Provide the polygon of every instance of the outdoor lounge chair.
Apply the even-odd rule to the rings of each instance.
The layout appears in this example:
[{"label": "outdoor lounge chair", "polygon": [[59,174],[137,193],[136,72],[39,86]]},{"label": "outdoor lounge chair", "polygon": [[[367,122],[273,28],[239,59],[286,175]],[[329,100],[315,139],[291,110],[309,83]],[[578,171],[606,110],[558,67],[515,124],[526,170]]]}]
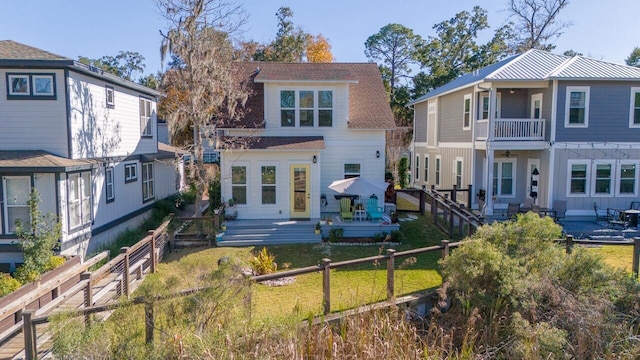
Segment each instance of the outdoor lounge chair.
[{"label": "outdoor lounge chair", "polygon": [[595,223],[600,224],[607,224],[608,222],[608,215],[606,210],[597,206],[597,203],[594,202],[594,208],[596,219],[595,218]]},{"label": "outdoor lounge chair", "polygon": [[520,204],[518,203],[509,203],[506,212],[502,214],[508,218],[512,218],[516,216],[519,213],[520,209]]},{"label": "outdoor lounge chair", "polygon": [[560,219],[565,217],[567,204],[566,200],[554,200],[552,209],[555,211],[555,219],[553,219],[557,222]]},{"label": "outdoor lounge chair", "polygon": [[343,220],[352,220],[354,211],[351,205],[351,199],[349,198],[342,198],[340,201],[340,215]]},{"label": "outdoor lounge chair", "polygon": [[367,209],[366,209],[368,217],[373,221],[378,221],[382,219],[382,215],[384,211],[384,208],[379,206],[377,197],[370,197],[368,200],[367,205]]}]

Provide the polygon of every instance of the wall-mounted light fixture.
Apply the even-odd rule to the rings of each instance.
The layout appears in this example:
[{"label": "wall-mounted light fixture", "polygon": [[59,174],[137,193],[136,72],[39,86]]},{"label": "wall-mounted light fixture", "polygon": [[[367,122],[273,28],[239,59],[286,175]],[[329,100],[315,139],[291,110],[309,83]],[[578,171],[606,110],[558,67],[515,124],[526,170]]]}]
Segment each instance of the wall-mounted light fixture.
[{"label": "wall-mounted light fixture", "polygon": [[380,154],[381,155],[379,150],[377,150],[376,153],[376,158],[380,158]]},{"label": "wall-mounted light fixture", "polygon": [[312,159],[313,163],[317,163],[317,157],[315,154]]}]

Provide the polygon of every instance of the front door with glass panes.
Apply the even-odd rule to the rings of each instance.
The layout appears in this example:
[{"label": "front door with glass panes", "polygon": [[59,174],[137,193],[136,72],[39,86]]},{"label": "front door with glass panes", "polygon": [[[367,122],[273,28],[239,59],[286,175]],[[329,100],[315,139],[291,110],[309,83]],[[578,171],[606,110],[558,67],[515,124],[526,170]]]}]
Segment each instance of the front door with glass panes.
[{"label": "front door with glass panes", "polygon": [[310,174],[309,172],[310,166],[303,164],[295,164],[290,166],[290,217],[299,219],[302,218],[310,218],[310,201],[311,197],[310,190]]}]

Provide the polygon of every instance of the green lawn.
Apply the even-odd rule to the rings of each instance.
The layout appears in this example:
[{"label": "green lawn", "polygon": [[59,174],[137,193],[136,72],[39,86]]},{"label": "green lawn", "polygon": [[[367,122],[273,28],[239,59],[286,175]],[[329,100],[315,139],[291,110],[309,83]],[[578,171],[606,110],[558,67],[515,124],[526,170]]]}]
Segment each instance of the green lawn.
[{"label": "green lawn", "polygon": [[[294,284],[278,287],[256,284],[252,284],[252,303],[254,316],[263,317],[283,317],[293,314],[305,317],[311,312],[317,315],[322,309],[322,277],[321,272],[297,276]],[[331,291],[332,311],[342,310],[386,298],[386,261],[379,264],[366,264],[350,268],[333,269],[331,275]],[[215,248],[183,250],[169,254],[159,267],[159,273],[166,278],[173,276],[179,277],[180,288],[196,287],[198,278],[217,267],[217,260],[224,256],[245,260],[249,259],[252,252],[261,248],[245,247],[243,248]],[[317,265],[324,258],[329,258],[334,262],[372,256],[386,253],[386,249],[378,246],[342,246],[323,243],[279,246],[269,246],[267,250],[276,256],[276,262],[281,270],[286,263],[291,269]],[[395,284],[396,296],[410,293],[438,286],[442,281],[437,269],[440,252],[417,255],[412,259],[396,258]],[[439,244],[446,236],[421,216],[417,221],[401,222],[402,244],[395,249],[399,251]]]},{"label": "green lawn", "polygon": [[588,249],[599,254],[603,257],[604,262],[613,267],[625,269],[626,271],[631,272],[632,271],[633,245],[624,246],[618,245],[609,245],[596,248],[592,248]]}]

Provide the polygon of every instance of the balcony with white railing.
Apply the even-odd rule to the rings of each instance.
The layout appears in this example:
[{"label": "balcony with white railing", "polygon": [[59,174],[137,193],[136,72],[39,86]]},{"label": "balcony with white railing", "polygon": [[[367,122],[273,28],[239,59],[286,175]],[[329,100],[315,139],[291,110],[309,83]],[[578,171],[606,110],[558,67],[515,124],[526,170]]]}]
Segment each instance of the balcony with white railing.
[{"label": "balcony with white railing", "polygon": [[491,131],[488,131],[489,120],[478,120],[476,123],[476,140],[485,140],[487,136],[491,136],[491,140],[496,141],[509,141],[513,140],[522,141],[545,141],[545,119],[539,119],[505,118],[494,119],[491,125]]}]

